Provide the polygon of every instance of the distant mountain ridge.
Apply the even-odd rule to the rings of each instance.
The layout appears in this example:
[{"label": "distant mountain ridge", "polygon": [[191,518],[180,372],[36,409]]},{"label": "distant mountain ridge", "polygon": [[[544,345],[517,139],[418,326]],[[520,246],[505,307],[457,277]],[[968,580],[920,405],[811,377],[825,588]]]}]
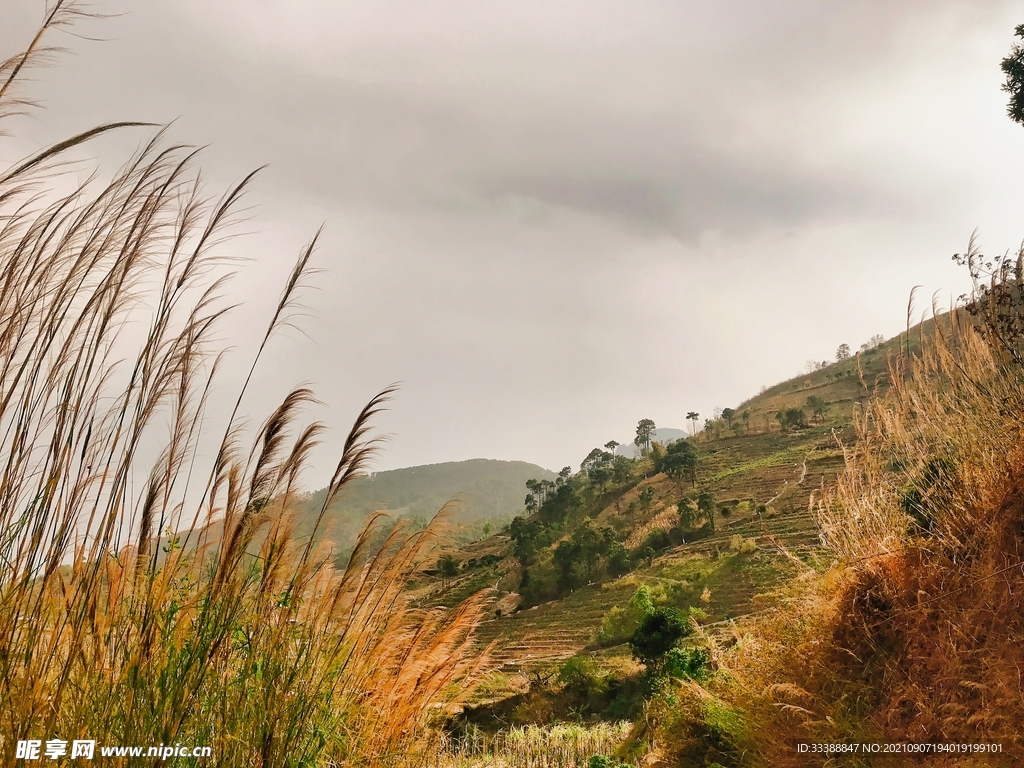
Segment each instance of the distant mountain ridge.
[{"label": "distant mountain ridge", "polygon": [[[665,444],[691,436],[688,431],[672,428],[657,428],[654,433],[653,441]],[[634,441],[628,444],[620,444],[615,450],[615,454],[633,458],[637,455],[638,449]]]},{"label": "distant mountain ridge", "polygon": [[[471,459],[375,472],[355,479],[345,487],[340,496],[329,508],[323,522],[328,537],[343,549],[352,544],[369,515],[382,510],[392,517],[411,517],[426,521],[451,500],[457,500],[454,522],[462,524],[494,518],[508,519],[523,510],[527,479],[555,479],[555,472],[527,462],[484,459]],[[303,501],[296,515],[296,533],[300,536],[308,533],[326,496],[326,489],[320,489]]]}]

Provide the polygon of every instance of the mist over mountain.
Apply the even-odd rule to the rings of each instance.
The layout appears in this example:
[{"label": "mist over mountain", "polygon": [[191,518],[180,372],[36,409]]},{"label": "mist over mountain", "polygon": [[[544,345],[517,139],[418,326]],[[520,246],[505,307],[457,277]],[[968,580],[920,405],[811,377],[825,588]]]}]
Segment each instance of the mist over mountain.
[{"label": "mist over mountain", "polygon": [[[446,504],[455,501],[453,522],[462,525],[494,519],[505,524],[523,508],[526,481],[532,479],[555,479],[554,472],[528,462],[472,459],[370,473],[351,482],[327,511],[324,521],[325,535],[343,550],[354,540],[370,515],[381,510],[394,519],[405,517],[418,518],[417,524],[424,524]],[[326,489],[319,489],[303,501],[296,515],[298,535],[308,534],[326,496]]]},{"label": "mist over mountain", "polygon": [[[656,442],[667,444],[676,440],[683,439],[690,436],[689,432],[685,430],[672,428],[659,428],[655,430],[652,440]],[[625,456],[628,458],[635,458],[638,454],[638,449],[634,441],[628,444],[620,444],[615,450],[615,454]]]}]

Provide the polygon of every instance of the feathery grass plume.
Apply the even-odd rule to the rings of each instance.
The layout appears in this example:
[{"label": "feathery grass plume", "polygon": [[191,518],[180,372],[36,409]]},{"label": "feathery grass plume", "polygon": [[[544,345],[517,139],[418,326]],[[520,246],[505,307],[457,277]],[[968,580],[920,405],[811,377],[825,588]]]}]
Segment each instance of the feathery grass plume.
[{"label": "feathery grass plume", "polygon": [[[472,638],[488,597],[481,592],[452,611],[416,611],[401,589],[432,547],[448,513],[443,511],[425,531],[409,535],[397,525],[381,551],[369,557],[374,518],[360,539],[346,571],[336,573],[318,521],[308,540],[294,539],[292,516],[300,475],[324,428],[297,423],[301,407],[315,400],[309,388],[295,388],[267,420],[249,452],[237,419],[245,390],[274,331],[291,322],[317,238],[303,249],[288,279],[206,473],[198,447],[208,432],[205,411],[223,361],[212,334],[230,305],[224,297],[233,263],[213,247],[228,235],[251,174],[217,200],[203,195],[192,148],[167,144],[160,130],[105,184],[94,177],[63,194],[52,183],[69,152],[103,133],[141,124],[115,123],[82,133],[0,171],[0,753],[10,756],[18,739],[93,739],[102,745],[209,745],[218,766],[378,765],[425,748],[430,717],[487,664]],[[15,93],[16,78],[43,53],[44,32],[70,22],[84,10],[68,0],[57,0],[27,51],[0,64],[0,118],[26,106]],[[370,459],[378,443],[369,436],[369,422],[394,390],[391,386],[371,400],[353,425],[327,494],[332,500]]]},{"label": "feathery grass plume", "polygon": [[0,62],[0,121],[6,117],[24,113],[37,105],[34,101],[17,93],[20,80],[28,70],[50,63],[58,53],[64,52],[61,48],[43,46],[42,41],[48,31],[54,29],[69,28],[82,18],[102,18],[102,15],[88,10],[84,5],[73,0],[56,0],[45,11],[43,21],[26,49]]}]

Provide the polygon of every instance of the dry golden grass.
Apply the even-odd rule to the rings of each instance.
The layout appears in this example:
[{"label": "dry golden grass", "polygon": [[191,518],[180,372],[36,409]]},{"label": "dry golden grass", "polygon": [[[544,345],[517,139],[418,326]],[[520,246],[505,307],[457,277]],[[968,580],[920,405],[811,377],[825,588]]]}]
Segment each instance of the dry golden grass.
[{"label": "dry golden grass", "polygon": [[593,755],[612,755],[626,740],[633,726],[627,722],[599,723],[590,726],[566,725],[512,727],[495,735],[474,732],[459,738],[443,737],[438,744],[436,752],[425,761],[417,763],[422,768],[587,768]]},{"label": "dry golden grass", "polygon": [[635,549],[642,545],[653,531],[668,531],[674,526],[678,525],[679,515],[676,506],[668,506],[655,514],[650,520],[634,528],[624,543],[627,548]]},{"label": "dry golden grass", "polygon": [[826,758],[796,753],[795,742],[878,742],[1001,743],[1002,754],[936,759],[933,764],[1012,765],[1024,759],[1024,461],[1024,370],[982,320],[980,327],[961,311],[940,317],[918,355],[891,358],[891,389],[866,407],[859,418],[859,441],[849,452],[846,471],[835,489],[827,490],[818,510],[819,525],[840,563],[823,574],[808,569],[780,595],[777,609],[744,624],[728,647],[711,642],[718,673],[706,687],[688,684],[677,691],[681,704],[654,706],[658,737],[684,760],[714,756],[727,765],[826,765]]},{"label": "dry golden grass", "polygon": [[[221,437],[210,435],[207,405],[222,359],[213,337],[229,303],[222,298],[231,266],[215,247],[226,235],[251,176],[216,200],[203,196],[192,148],[167,145],[159,133],[106,183],[91,179],[66,193],[58,191],[65,154],[115,125],[84,133],[0,171],[0,753],[8,760],[21,739],[95,739],[99,745],[210,745],[218,765],[376,765],[413,754],[430,743],[426,726],[442,703],[457,697],[486,661],[471,640],[486,598],[478,594],[454,610],[412,610],[401,589],[435,541],[444,516],[416,535],[396,526],[380,552],[368,552],[372,520],[344,573],[335,571],[316,534],[299,541],[292,536],[289,513],[300,491],[298,480],[323,427],[296,423],[312,392],[297,387],[267,419],[247,452],[241,448],[240,403],[270,337],[291,319],[316,240],[303,249],[280,296]],[[40,42],[48,29],[71,23],[81,11],[67,0],[55,3],[28,50],[0,64],[0,118],[28,104],[14,93],[18,74],[45,52]],[[393,390],[373,398],[356,419],[332,477],[323,509],[364,466],[376,449],[368,425]],[[214,459],[205,467],[198,445],[212,441]]]}]

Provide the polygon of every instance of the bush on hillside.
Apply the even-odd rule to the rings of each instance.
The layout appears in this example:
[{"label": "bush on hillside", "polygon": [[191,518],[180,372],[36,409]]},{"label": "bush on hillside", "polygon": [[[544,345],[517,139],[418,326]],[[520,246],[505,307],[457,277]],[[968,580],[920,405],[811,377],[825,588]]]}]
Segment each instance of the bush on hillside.
[{"label": "bush on hillside", "polygon": [[558,673],[558,680],[569,690],[581,696],[591,699],[603,694],[608,690],[608,677],[592,657],[585,655],[576,655],[565,661]]},{"label": "bush on hillside", "polygon": [[740,554],[749,554],[755,552],[757,548],[756,538],[745,538],[740,535],[733,535],[730,539],[730,550],[735,553]]},{"label": "bush on hillside", "polygon": [[651,589],[645,585],[640,585],[625,608],[614,606],[604,616],[598,631],[597,640],[599,644],[609,646],[624,642],[633,634],[644,618],[655,610]]},{"label": "bush on hillside", "polygon": [[634,768],[631,764],[624,763],[613,757],[604,755],[592,755],[589,760],[587,768]]},{"label": "bush on hillside", "polygon": [[661,664],[660,670],[663,675],[669,678],[703,680],[709,675],[711,660],[708,649],[698,647],[690,648],[677,646],[672,648],[665,654]]},{"label": "bush on hillside", "polygon": [[512,541],[512,550],[513,554],[524,568],[529,566],[538,552],[551,544],[552,534],[550,527],[540,520],[515,517],[509,525],[509,534]]},{"label": "bush on hillside", "polygon": [[529,567],[523,569],[519,589],[524,606],[536,605],[556,598],[560,593],[556,572],[550,557],[545,557]]},{"label": "bush on hillside", "polygon": [[621,572],[624,556],[624,547],[617,539],[613,530],[607,527],[597,528],[590,519],[585,519],[568,538],[560,542],[553,552],[553,561],[557,570],[559,589],[563,592],[580,588],[594,581],[598,581],[611,570]]},{"label": "bush on hillside", "polygon": [[681,439],[670,443],[663,453],[659,453],[655,458],[654,468],[656,472],[663,472],[674,481],[678,483],[685,481],[694,486],[696,482],[697,470],[700,460],[699,453],[693,441],[686,439]]},{"label": "bush on hillside", "polygon": [[680,528],[685,532],[690,530],[698,517],[698,510],[695,504],[688,496],[683,496],[677,503],[677,510],[679,517]]},{"label": "bush on hillside", "polygon": [[652,676],[661,673],[667,655],[691,630],[682,612],[673,607],[662,607],[656,609],[644,617],[630,638],[629,643],[633,657],[645,666]]},{"label": "bush on hillside", "polygon": [[614,577],[622,576],[630,571],[632,566],[629,550],[620,542],[615,540],[610,546],[607,555],[607,571],[609,576]]},{"label": "bush on hillside", "polygon": [[782,432],[787,432],[791,429],[801,429],[807,427],[806,414],[802,408],[793,407],[780,409],[776,414],[775,418],[779,423]]},{"label": "bush on hillside", "polygon": [[656,552],[667,549],[672,546],[672,541],[669,532],[661,529],[655,529],[648,534],[641,549],[648,548]]}]

